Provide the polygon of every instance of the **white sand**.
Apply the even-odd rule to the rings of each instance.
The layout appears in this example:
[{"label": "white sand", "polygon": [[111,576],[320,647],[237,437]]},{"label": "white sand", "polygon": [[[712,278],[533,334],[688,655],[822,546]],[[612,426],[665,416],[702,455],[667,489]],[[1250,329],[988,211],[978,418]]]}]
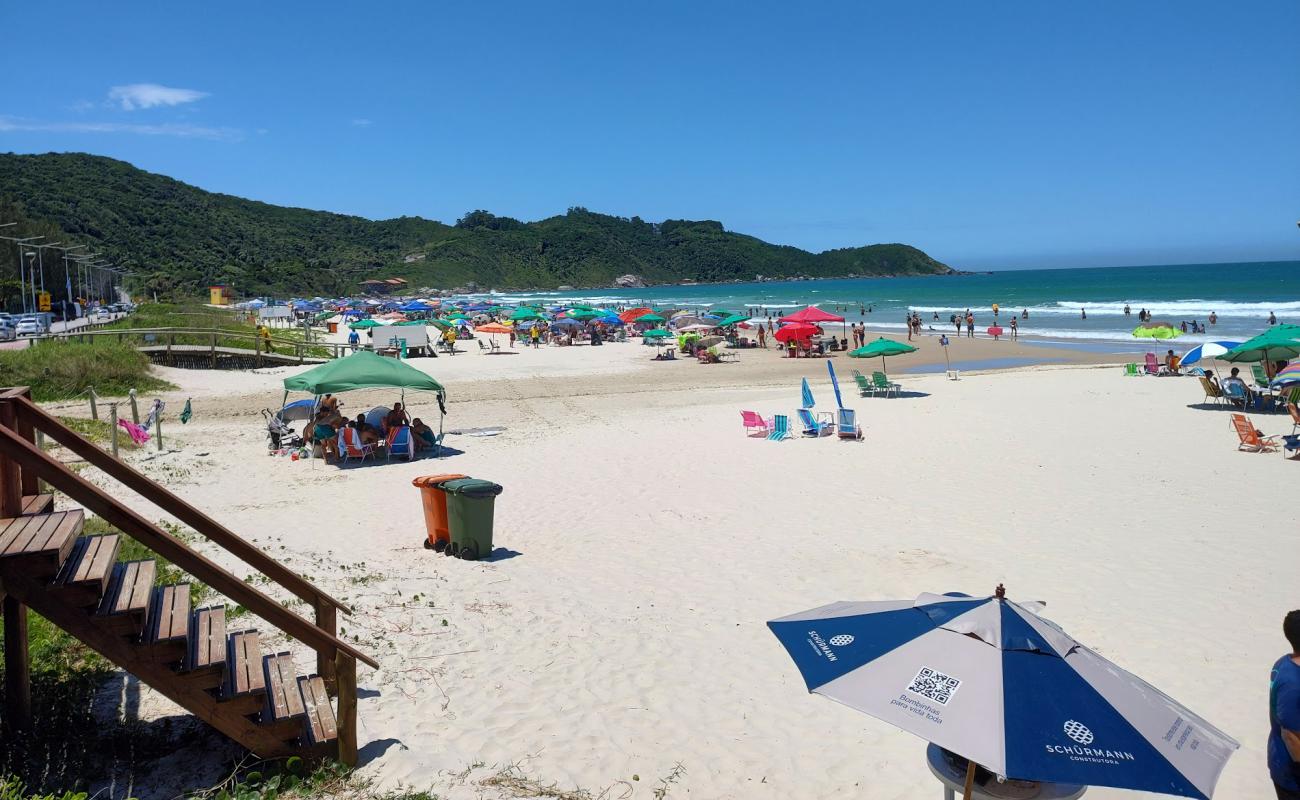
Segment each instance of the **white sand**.
[{"label": "white sand", "polygon": [[[681,763],[670,798],[935,798],[941,791],[924,766],[921,740],[806,691],[764,621],[835,600],[912,597],[924,591],[986,594],[1002,581],[1013,598],[1047,600],[1046,616],[1242,741],[1222,779],[1220,798],[1265,797],[1271,792],[1265,762],[1267,669],[1284,648],[1279,621],[1297,602],[1292,585],[1300,554],[1288,505],[1300,466],[1278,456],[1237,453],[1226,413],[1192,408],[1202,397],[1193,379],[1122,378],[1118,369],[1055,368],[903,381],[923,397],[856,399],[845,358],[836,363],[867,434],[861,445],[828,439],[771,443],[743,437],[737,410],[794,413],[800,373],[810,376],[820,407],[834,407],[823,363],[746,355],[740,365],[652,364],[637,344],[490,357],[471,354],[422,362],[450,391],[448,427],[505,426],[498,437],[448,436],[452,458],[347,469],[267,456],[257,408],[278,404],[283,368],[256,375],[165,370],[183,389],[168,396],[171,410],[195,396],[195,421],[166,427],[176,452],[144,462],[185,497],[284,558],[359,611],[341,623],[384,667],[360,672],[363,772],[383,785],[430,786],[452,798],[495,797],[480,781],[513,762],[528,776],[615,797],[646,797]],[[499,481],[495,543],[518,554],[485,564],[456,561],[420,548],[424,521],[411,477],[447,470]],[[367,392],[343,397],[353,413],[393,393]],[[1259,416],[1265,433],[1290,432],[1282,416]],[[412,398],[415,415],[436,416],[433,403]],[[1133,793],[1096,788],[1089,798],[1138,797]]]}]

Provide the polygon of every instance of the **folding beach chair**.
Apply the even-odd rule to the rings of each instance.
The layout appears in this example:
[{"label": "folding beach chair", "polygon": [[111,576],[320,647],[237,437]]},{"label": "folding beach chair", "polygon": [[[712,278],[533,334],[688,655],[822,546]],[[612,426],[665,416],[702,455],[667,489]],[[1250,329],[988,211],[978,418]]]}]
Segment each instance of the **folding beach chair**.
[{"label": "folding beach chair", "polygon": [[1245,415],[1233,413],[1231,417],[1231,422],[1239,437],[1239,443],[1238,450],[1244,450],[1250,452],[1272,452],[1278,448],[1277,436],[1264,436],[1261,431],[1257,431]]},{"label": "folding beach chair", "polygon": [[861,427],[856,423],[856,413],[854,409],[838,408],[837,433],[840,440],[849,440],[862,441],[864,437]]},{"label": "folding beach chair", "polygon": [[1145,353],[1144,373],[1150,375],[1161,375],[1162,366],[1154,353]]},{"label": "folding beach chair", "polygon": [[1293,421],[1293,428],[1292,435],[1295,435],[1300,428],[1300,408],[1294,400],[1289,400],[1286,405],[1288,411]]},{"label": "folding beach chair", "polygon": [[1222,391],[1219,386],[1213,383],[1206,376],[1202,375],[1198,377],[1205,394],[1204,400],[1218,404],[1224,402],[1224,396]]},{"label": "folding beach chair", "polygon": [[477,342],[479,347],[480,353],[485,353],[490,352],[490,350],[483,340],[479,339]]},{"label": "folding beach chair", "polygon": [[410,427],[403,425],[389,431],[386,451],[389,462],[394,455],[405,458],[409,461],[414,459],[416,455],[415,442]]},{"label": "folding beach chair", "polygon": [[345,464],[354,458],[363,462],[365,458],[374,456],[374,445],[362,443],[359,431],[349,425],[346,425],[338,431],[338,448]]},{"label": "folding beach chair", "polygon": [[773,427],[767,438],[771,441],[780,441],[794,437],[789,429],[789,421],[787,415],[778,415],[773,416]]},{"label": "folding beach chair", "polygon": [[1126,364],[1125,364],[1123,369],[1125,377],[1136,377],[1140,374],[1136,363],[1131,362]]},{"label": "folding beach chair", "polygon": [[877,391],[882,392],[887,396],[892,391],[896,396],[901,389],[900,384],[889,381],[884,372],[875,371],[872,375],[872,380],[873,386]]},{"label": "folding beach chair", "polygon": [[1256,385],[1262,389],[1267,389],[1270,383],[1268,376],[1262,365],[1258,364],[1252,364],[1251,369]]},{"label": "folding beach chair", "polygon": [[824,419],[817,419],[809,408],[800,408],[797,413],[803,425],[802,435],[808,437],[815,437],[828,436],[834,433],[835,425],[828,413]]},{"label": "folding beach chair", "polygon": [[743,426],[747,436],[765,438],[771,433],[772,427],[772,422],[764,419],[757,412],[741,410]]},{"label": "folding beach chair", "polygon": [[855,370],[854,377],[861,397],[874,396],[876,390],[871,381]]}]

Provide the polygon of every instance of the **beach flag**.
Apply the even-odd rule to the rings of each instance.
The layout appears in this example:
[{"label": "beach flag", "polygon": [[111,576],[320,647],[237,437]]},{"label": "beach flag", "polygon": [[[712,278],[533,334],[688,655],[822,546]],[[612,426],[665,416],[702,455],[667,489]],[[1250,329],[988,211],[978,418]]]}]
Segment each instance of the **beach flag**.
[{"label": "beach flag", "polygon": [[815,406],[815,401],[806,377],[802,379],[801,393],[802,407],[805,408],[811,408]]},{"label": "beach flag", "polygon": [[187,398],[186,403],[179,417],[182,424],[186,424],[192,416],[192,411],[191,400]]}]

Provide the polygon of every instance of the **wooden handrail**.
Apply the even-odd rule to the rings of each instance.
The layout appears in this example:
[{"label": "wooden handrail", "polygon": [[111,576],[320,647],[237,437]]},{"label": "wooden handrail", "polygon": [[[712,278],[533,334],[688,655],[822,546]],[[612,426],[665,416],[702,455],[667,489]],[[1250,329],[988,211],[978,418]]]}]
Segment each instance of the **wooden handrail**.
[{"label": "wooden handrail", "polygon": [[342,653],[374,668],[380,668],[377,662],[352,646],[283,606],[277,601],[239,578],[123,504],[98,486],[87,481],[7,427],[0,427],[0,456],[18,464],[25,471],[30,470],[47,483],[66,494],[119,529],[234,601],[322,655],[335,656]]},{"label": "wooden handrail", "polygon": [[[256,341],[263,339],[258,334],[245,331],[219,328],[188,328],[162,327],[160,328],[123,328],[87,331],[78,329],[44,334],[31,339],[70,338],[85,336],[114,336],[121,337],[133,334],[159,334],[200,335],[207,336],[215,334],[232,338],[250,339]],[[336,351],[347,346],[332,342],[310,342],[271,336],[272,343],[287,347],[319,347]]]},{"label": "wooden handrail", "polygon": [[1,395],[18,403],[18,425],[31,425],[156,506],[176,518],[298,597],[314,605],[320,600],[350,615],[349,606],[325,593],[301,576],[173,493],[100,448],[21,395],[12,398]]}]

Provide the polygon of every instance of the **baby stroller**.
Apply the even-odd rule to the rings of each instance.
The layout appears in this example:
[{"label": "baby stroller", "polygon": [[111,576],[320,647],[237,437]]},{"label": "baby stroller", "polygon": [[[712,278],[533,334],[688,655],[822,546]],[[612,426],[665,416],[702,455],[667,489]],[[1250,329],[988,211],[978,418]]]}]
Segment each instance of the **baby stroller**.
[{"label": "baby stroller", "polygon": [[285,447],[296,448],[304,446],[304,439],[290,426],[289,421],[303,421],[311,419],[314,406],[313,399],[292,402],[273,414],[268,408],[261,411],[264,416],[270,450],[277,450]]},{"label": "baby stroller", "polygon": [[268,409],[263,409],[262,413],[266,421],[266,426],[269,450],[278,450],[284,447],[295,448],[303,446],[303,439],[290,425]]}]

